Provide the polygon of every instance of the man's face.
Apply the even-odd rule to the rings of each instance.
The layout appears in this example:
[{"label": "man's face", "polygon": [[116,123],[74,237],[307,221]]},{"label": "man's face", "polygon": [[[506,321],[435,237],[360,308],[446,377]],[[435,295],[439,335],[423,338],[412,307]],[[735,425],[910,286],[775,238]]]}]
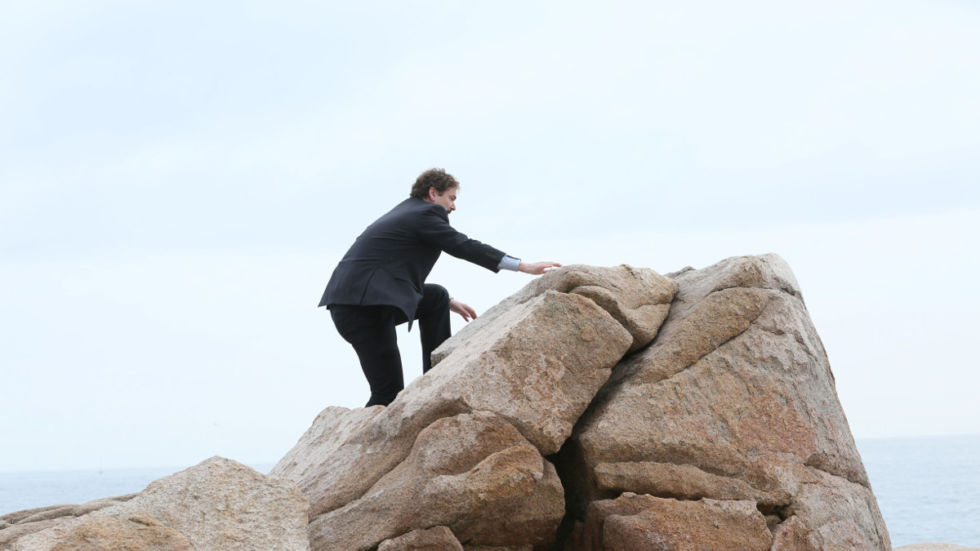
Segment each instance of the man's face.
[{"label": "man's face", "polygon": [[440,205],[448,212],[452,212],[456,209],[455,205],[455,201],[457,197],[458,189],[456,186],[448,189],[442,193],[439,193],[435,188],[431,187],[429,189],[429,201]]}]

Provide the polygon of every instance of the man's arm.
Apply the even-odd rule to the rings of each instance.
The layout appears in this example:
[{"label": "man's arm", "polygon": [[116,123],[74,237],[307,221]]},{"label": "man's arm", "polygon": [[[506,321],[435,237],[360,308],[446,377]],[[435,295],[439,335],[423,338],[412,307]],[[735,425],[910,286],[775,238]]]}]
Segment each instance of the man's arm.
[{"label": "man's arm", "polygon": [[498,269],[517,271],[534,275],[540,275],[548,271],[553,268],[561,267],[560,263],[550,261],[546,262],[526,263],[517,258],[505,255],[498,266]]},{"label": "man's arm", "polygon": [[[513,271],[520,271],[526,273],[537,275],[543,274],[550,269],[560,267],[562,264],[555,262],[545,262],[529,263],[521,262],[520,259],[505,255],[498,266],[498,270],[503,269]],[[450,299],[450,310],[462,316],[466,322],[470,321],[477,318],[476,311],[470,306],[455,299]]]},{"label": "man's arm", "polygon": [[474,263],[496,272],[500,270],[501,260],[506,256],[504,252],[469,237],[451,227],[448,221],[448,216],[442,206],[435,205],[423,213],[418,229],[418,236],[422,241],[430,244],[451,255]]}]

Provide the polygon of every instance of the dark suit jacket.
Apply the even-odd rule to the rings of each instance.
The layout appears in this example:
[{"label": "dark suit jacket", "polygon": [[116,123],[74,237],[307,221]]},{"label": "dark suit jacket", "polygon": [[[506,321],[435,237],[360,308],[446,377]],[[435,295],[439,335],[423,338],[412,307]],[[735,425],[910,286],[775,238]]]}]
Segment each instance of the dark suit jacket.
[{"label": "dark suit jacket", "polygon": [[442,251],[474,263],[496,272],[505,253],[454,230],[449,224],[447,211],[440,205],[410,197],[374,222],[359,236],[335,269],[328,283],[319,305],[329,308],[334,305],[392,305],[404,314],[406,320],[412,320],[422,296],[423,284]]}]

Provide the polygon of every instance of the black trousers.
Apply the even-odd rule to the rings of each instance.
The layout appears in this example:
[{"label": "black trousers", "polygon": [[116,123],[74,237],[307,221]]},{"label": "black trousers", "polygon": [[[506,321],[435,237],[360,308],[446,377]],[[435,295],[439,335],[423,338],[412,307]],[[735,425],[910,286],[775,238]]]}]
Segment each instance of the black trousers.
[{"label": "black trousers", "polygon": [[[353,346],[370,387],[371,395],[365,407],[390,404],[404,387],[404,379],[395,330],[396,325],[407,321],[401,311],[390,306],[331,305],[330,312],[335,326],[342,337]],[[425,284],[422,299],[414,317],[419,323],[422,348],[423,374],[431,370],[431,352],[451,335],[449,300],[448,292],[441,285]]]}]

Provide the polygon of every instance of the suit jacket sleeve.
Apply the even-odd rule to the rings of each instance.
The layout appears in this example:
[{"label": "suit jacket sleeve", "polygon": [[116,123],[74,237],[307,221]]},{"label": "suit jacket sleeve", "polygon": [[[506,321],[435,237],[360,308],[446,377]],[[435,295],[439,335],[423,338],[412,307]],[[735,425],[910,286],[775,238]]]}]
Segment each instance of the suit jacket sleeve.
[{"label": "suit jacket sleeve", "polygon": [[495,272],[499,272],[499,265],[506,253],[469,237],[451,227],[448,221],[448,213],[440,206],[434,204],[432,209],[424,210],[418,232],[420,240],[449,254],[476,264]]}]

